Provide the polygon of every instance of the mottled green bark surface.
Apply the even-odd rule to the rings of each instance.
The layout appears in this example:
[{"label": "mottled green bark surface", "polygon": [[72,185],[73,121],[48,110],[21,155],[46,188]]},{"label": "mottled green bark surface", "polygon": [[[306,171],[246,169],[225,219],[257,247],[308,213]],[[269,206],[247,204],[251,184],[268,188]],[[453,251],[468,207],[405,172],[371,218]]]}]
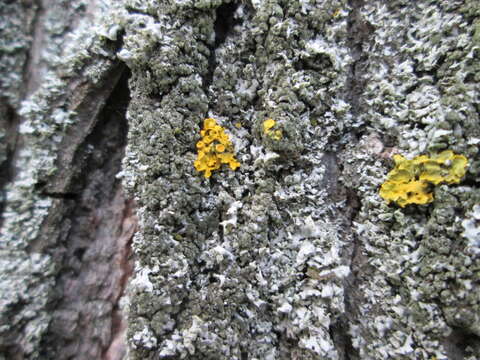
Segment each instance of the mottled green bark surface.
[{"label": "mottled green bark surface", "polygon": [[[130,3],[124,46],[119,56],[132,69],[129,141],[123,176],[131,195],[136,197],[142,228],[133,242],[137,265],[131,293],[129,336],[133,358],[188,358],[271,359],[404,358],[415,359],[478,358],[479,348],[478,244],[462,236],[462,223],[480,196],[477,188],[479,127],[478,107],[478,10],[473,2],[430,2],[292,1],[257,1],[225,4],[220,1],[179,1],[164,5]],[[390,153],[397,152],[411,156],[447,148],[469,157],[471,169],[462,185],[437,187],[434,204],[399,209],[380,200],[377,189],[390,165]],[[209,115],[219,120],[233,137],[241,167],[235,173],[225,170],[205,181],[192,167],[201,120]],[[271,116],[284,132],[279,142],[262,135],[261,123]]]},{"label": "mottled green bark surface", "polygon": [[[129,68],[128,139],[119,178],[135,203],[140,225],[132,243],[135,265],[126,303],[128,359],[480,359],[480,204],[478,146],[480,142],[480,8],[476,1],[373,1],[257,0],[245,1],[197,0],[99,2],[107,18],[93,20],[88,30],[80,27],[67,43],[66,55],[38,91],[18,111],[24,119],[19,129],[26,143],[13,161],[19,172],[8,184],[3,218],[0,334],[14,334],[0,345],[0,351],[22,348],[26,358],[55,357],[55,335],[71,350],[80,348],[64,334],[78,333],[78,327],[58,326],[59,319],[70,319],[98,305],[95,312],[111,314],[112,301],[94,302],[94,293],[81,299],[91,305],[70,314],[67,300],[58,300],[58,291],[68,291],[66,267],[88,276],[88,268],[67,263],[77,247],[66,245],[62,257],[52,248],[82,240],[83,221],[72,232],[66,219],[76,219],[68,206],[69,194],[82,194],[95,187],[77,183],[78,172],[95,173],[78,159],[88,157],[89,136],[108,137],[115,127],[96,127],[105,102],[126,104],[127,100],[112,89],[125,68]],[[378,189],[392,165],[391,155],[398,152],[408,157],[449,149],[469,158],[469,170],[461,184],[436,186],[433,203],[400,208],[379,198]],[[235,171],[223,169],[207,180],[192,167],[204,117],[214,117],[230,135],[241,167]],[[95,328],[87,326],[81,331],[92,339],[105,358],[114,331],[93,335]],[[263,133],[263,120],[273,117],[283,136],[277,140]],[[101,183],[113,183],[115,166],[96,166]],[[114,146],[104,144],[91,153],[112,153]],[[98,315],[103,330],[108,316]],[[100,198],[109,199],[106,187]]]}]

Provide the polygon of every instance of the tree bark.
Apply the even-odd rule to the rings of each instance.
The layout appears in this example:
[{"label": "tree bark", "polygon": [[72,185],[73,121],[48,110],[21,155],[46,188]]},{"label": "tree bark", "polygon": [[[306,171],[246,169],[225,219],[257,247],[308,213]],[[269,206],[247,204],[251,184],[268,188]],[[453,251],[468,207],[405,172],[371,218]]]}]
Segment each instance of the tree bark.
[{"label": "tree bark", "polygon": [[[0,113],[0,202],[0,359],[461,359],[480,359],[480,202],[478,145],[480,141],[480,8],[476,0],[429,1],[207,0],[135,1],[29,0],[0,3],[2,39],[0,43],[1,96]],[[377,194],[398,152],[408,158],[448,149],[469,158],[468,170],[460,184],[431,186],[434,200],[429,204],[400,207],[383,199]],[[233,171],[224,166],[207,178],[193,166],[204,118],[213,117],[231,138],[239,169]],[[263,128],[265,119],[274,119],[275,137]]]}]

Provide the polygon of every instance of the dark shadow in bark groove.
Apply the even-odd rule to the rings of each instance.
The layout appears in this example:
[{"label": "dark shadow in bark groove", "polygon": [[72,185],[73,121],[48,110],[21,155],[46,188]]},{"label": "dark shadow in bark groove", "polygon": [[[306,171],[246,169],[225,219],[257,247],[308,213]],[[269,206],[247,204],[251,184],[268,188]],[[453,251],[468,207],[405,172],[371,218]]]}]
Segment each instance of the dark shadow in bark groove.
[{"label": "dark shadow in bark groove", "polygon": [[[368,70],[368,66],[369,54],[363,50],[364,44],[369,42],[374,33],[375,29],[371,24],[362,17],[360,10],[366,1],[363,0],[350,0],[349,3],[352,9],[348,22],[348,32],[350,35],[347,40],[348,47],[349,47],[354,61],[350,68],[348,76],[346,92],[346,100],[351,106],[351,112],[353,116],[357,116],[363,112],[362,109],[366,105],[361,101],[364,90],[366,86],[366,81],[364,75]],[[357,130],[355,135],[360,138],[364,130]],[[362,129],[363,127],[358,128]]]},{"label": "dark shadow in bark groove", "polygon": [[5,151],[5,157],[3,162],[0,162],[0,228],[2,227],[3,221],[4,199],[5,186],[11,181],[14,175],[13,162],[13,157],[15,148],[17,141],[17,137],[19,122],[19,118],[14,108],[8,104],[6,99],[0,99],[0,100],[6,104],[4,106],[0,105],[0,128],[5,132],[5,136],[2,140],[3,144],[1,146],[0,151]]},{"label": "dark shadow in bark groove", "polygon": [[203,87],[205,92],[208,93],[208,89],[213,80],[214,72],[217,64],[216,55],[216,49],[224,43],[228,35],[232,30],[235,25],[241,22],[234,20],[234,14],[239,5],[238,3],[233,2],[223,4],[216,9],[216,18],[214,26],[215,36],[215,40],[214,47],[209,49],[210,51],[210,56],[208,60],[208,71],[204,79]]},{"label": "dark shadow in bark groove", "polygon": [[215,46],[216,48],[223,43],[224,43],[229,33],[235,25],[240,23],[240,21],[234,19],[234,14],[240,4],[234,2],[223,4],[217,8],[216,13],[217,16],[214,27],[215,33]]},{"label": "dark shadow in bark groove", "polygon": [[[329,328],[330,335],[335,345],[338,352],[339,359],[343,360],[347,360],[358,359],[358,352],[354,349],[352,344],[351,337],[349,334],[349,323],[345,316],[343,316],[338,318],[333,321]],[[350,357],[354,355],[355,353],[355,357]]]},{"label": "dark shadow in bark groove", "polygon": [[[340,315],[330,326],[330,334],[341,360],[361,359],[358,351],[353,347],[351,336],[349,332],[351,324],[358,323],[359,312],[358,308],[363,295],[358,291],[359,281],[358,275],[365,264],[362,254],[362,246],[352,227],[360,209],[360,200],[354,189],[345,188],[337,183],[346,199],[346,229],[352,239],[348,249],[350,261],[350,274],[344,281],[344,295],[345,313]],[[360,10],[365,4],[365,0],[349,0],[351,10],[348,21],[349,35],[347,43],[354,60],[349,70],[347,84],[345,91],[345,99],[351,106],[351,112],[353,116],[357,116],[363,112],[362,110],[365,105],[361,99],[366,86],[364,75],[367,69],[369,54],[364,51],[364,44],[369,42],[375,30],[373,26],[362,17]],[[352,140],[358,139],[363,135],[364,127],[357,129],[351,129]],[[339,175],[343,172],[342,164],[337,163]]]},{"label": "dark shadow in bark groove", "polygon": [[463,329],[457,328],[453,328],[452,333],[445,339],[444,344],[449,360],[462,360],[468,357],[469,358],[478,352],[480,348],[480,337],[470,333],[466,333]]}]

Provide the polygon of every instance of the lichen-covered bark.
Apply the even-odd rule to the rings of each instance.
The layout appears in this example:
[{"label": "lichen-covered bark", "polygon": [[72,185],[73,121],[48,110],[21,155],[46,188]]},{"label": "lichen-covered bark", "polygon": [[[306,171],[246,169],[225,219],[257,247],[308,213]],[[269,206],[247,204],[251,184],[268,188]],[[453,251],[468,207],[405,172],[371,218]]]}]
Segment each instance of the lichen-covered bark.
[{"label": "lichen-covered bark", "polygon": [[[366,3],[362,10],[364,17],[375,29],[370,42],[364,45],[369,57],[362,79],[367,82],[362,97],[363,120],[368,131],[358,144],[350,144],[344,155],[346,185],[357,189],[363,204],[356,220],[355,231],[368,259],[359,287],[364,299],[359,307],[359,321],[351,328],[359,339],[360,356],[382,358],[388,356],[399,358],[475,359],[480,356],[479,327],[480,311],[478,239],[465,236],[462,220],[471,217],[472,207],[480,202],[478,148],[480,130],[478,104],[479,89],[478,81],[479,31],[480,9],[475,1],[421,2],[396,1],[387,6],[373,2]],[[468,174],[460,185],[435,187],[433,205],[400,209],[387,205],[379,199],[376,190],[389,163],[383,159],[394,151],[413,156],[427,152],[436,152],[445,149],[451,149],[469,158]]]},{"label": "lichen-covered bark", "polygon": [[[430,1],[296,0],[127,0],[111,2],[105,0],[73,7],[86,21],[72,21],[77,30],[56,40],[57,57],[39,56],[39,49],[49,49],[45,40],[32,47],[27,40],[22,51],[30,48],[30,64],[45,64],[44,73],[23,90],[33,94],[21,105],[12,105],[4,113],[16,114],[21,140],[9,142],[8,169],[2,227],[0,298],[0,353],[6,358],[95,358],[115,359],[123,356],[121,294],[130,270],[128,244],[135,229],[134,205],[140,224],[133,239],[134,273],[123,302],[128,313],[128,359],[476,359],[480,357],[479,225],[480,207],[478,145],[480,141],[479,100],[480,8],[475,0]],[[435,186],[433,203],[400,208],[381,199],[377,190],[392,166],[391,155],[398,152],[408,157],[450,149],[469,158],[469,170],[461,184]],[[202,121],[211,116],[230,134],[241,167],[235,171],[223,169],[207,180],[193,168]],[[46,6],[33,22],[36,34],[42,34],[39,23],[55,24]],[[262,130],[266,118],[273,118],[282,138],[271,137]],[[127,120],[128,124],[127,149],[122,151]],[[119,180],[131,200],[126,202]],[[9,126],[9,132],[14,139],[16,126]]]},{"label": "lichen-covered bark", "polygon": [[[119,57],[132,69],[129,143],[122,176],[131,195],[136,197],[142,226],[133,243],[137,261],[130,302],[129,331],[131,358],[260,359],[443,359],[478,358],[478,253],[463,235],[462,221],[478,200],[477,175],[478,95],[478,10],[474,2],[350,1],[208,1],[128,2],[125,42]],[[408,156],[449,148],[470,158],[469,172],[461,186],[438,186],[433,205],[400,209],[379,199],[378,188],[391,164],[389,157],[395,150]],[[207,116],[216,118],[232,135],[241,167],[235,173],[225,170],[206,180],[192,168],[201,122]],[[261,133],[264,119],[274,118],[284,133],[279,142]]]},{"label": "lichen-covered bark", "polygon": [[[331,2],[316,6],[294,2],[266,2],[250,4],[211,2],[179,2],[154,8],[131,5],[123,50],[118,54],[132,70],[132,99],[129,109],[130,132],[123,176],[131,195],[137,198],[142,229],[134,239],[134,249],[138,260],[130,304],[129,332],[132,348],[131,357],[136,359],[188,357],[201,359],[288,358],[336,357],[352,349],[347,330],[345,291],[354,244],[351,228],[351,205],[346,190],[339,182],[338,150],[342,146],[336,139],[346,140],[356,120],[349,114],[345,91],[351,68],[348,12],[332,21],[334,11],[349,4]],[[231,133],[241,167],[236,173],[224,171],[205,181],[192,167],[201,121],[207,116],[215,117]],[[283,137],[279,142],[262,135],[262,122],[267,117],[274,118],[283,131]]]},{"label": "lichen-covered bark", "polygon": [[[0,59],[0,72],[1,76],[0,83],[0,211],[4,205],[4,194],[3,187],[11,177],[10,165],[17,138],[18,117],[16,113],[22,98],[26,90],[24,83],[25,76],[23,70],[28,66],[29,52],[31,45],[30,34],[33,30],[33,24],[37,8],[33,2],[1,2],[0,7]],[[9,14],[16,14],[16,16],[9,16]]]},{"label": "lichen-covered bark", "polygon": [[[2,3],[0,9],[5,12],[2,22],[6,43],[13,47],[15,32],[29,40],[15,51],[4,53],[0,61],[6,79],[13,79],[5,92],[8,118],[1,117],[9,140],[3,157],[1,225],[0,263],[0,359],[80,359],[91,358],[120,359],[126,348],[115,345],[125,328],[124,317],[120,315],[120,301],[131,267],[129,260],[131,238],[136,228],[133,202],[126,199],[120,181],[116,178],[123,156],[127,128],[125,113],[129,100],[128,69],[115,57],[121,38],[116,36],[118,27],[106,24],[91,33],[92,21],[89,11],[94,4],[80,1],[40,1],[35,8],[28,1]],[[34,26],[14,27],[21,20],[31,16],[36,10]],[[21,62],[21,67],[7,67]],[[107,36],[97,36],[103,31]]]}]

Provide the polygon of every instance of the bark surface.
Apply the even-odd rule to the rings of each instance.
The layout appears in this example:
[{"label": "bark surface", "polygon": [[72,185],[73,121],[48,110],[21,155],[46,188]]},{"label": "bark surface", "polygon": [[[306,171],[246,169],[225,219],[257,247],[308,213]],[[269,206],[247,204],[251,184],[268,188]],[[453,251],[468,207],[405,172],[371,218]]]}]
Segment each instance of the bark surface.
[{"label": "bark surface", "polygon": [[[0,115],[1,216],[0,271],[0,359],[381,359],[479,359],[480,355],[480,205],[478,146],[480,142],[480,7],[476,0],[429,1],[295,0],[153,0],[25,1],[0,3],[0,69],[2,73]],[[434,202],[401,208],[385,202],[377,192],[392,166],[392,153],[410,157],[447,150],[466,156],[470,166],[461,184],[433,186]],[[240,168],[235,171],[223,167],[207,179],[193,167],[204,118],[214,117],[230,136]],[[274,136],[262,126],[268,118],[275,120]]]}]

